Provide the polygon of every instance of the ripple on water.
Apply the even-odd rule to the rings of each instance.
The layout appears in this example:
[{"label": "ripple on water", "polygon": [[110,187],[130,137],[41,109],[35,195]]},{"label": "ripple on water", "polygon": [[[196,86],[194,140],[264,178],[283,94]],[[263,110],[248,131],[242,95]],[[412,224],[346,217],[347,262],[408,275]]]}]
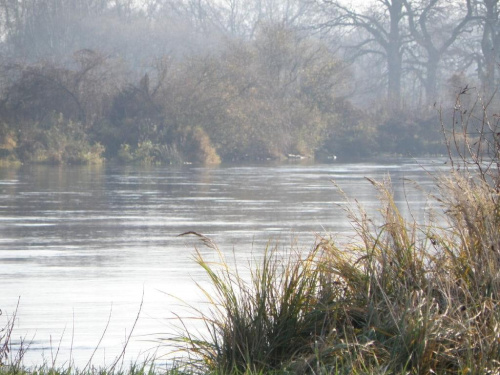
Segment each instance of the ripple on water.
[{"label": "ripple on water", "polygon": [[[0,182],[3,188],[0,197],[0,282],[2,286],[2,319],[13,312],[20,295],[19,320],[16,337],[34,338],[26,363],[42,363],[42,353],[47,357],[60,341],[60,358],[67,361],[70,352],[80,366],[84,366],[98,342],[109,319],[110,325],[94,362],[101,364],[121,352],[125,334],[132,326],[143,298],[142,316],[129,348],[129,358],[134,358],[154,345],[151,341],[156,333],[172,335],[172,314],[181,311],[178,298],[202,307],[195,283],[206,283],[206,276],[193,260],[195,246],[211,260],[218,261],[214,250],[204,247],[196,236],[177,237],[181,233],[195,231],[211,237],[229,258],[246,268],[249,256],[262,254],[268,245],[278,241],[285,247],[295,242],[305,248],[309,248],[318,232],[352,233],[343,208],[345,204],[331,180],[335,180],[346,193],[373,210],[377,208],[376,195],[366,176],[379,179],[391,173],[400,204],[420,207],[427,201],[424,192],[401,193],[410,185],[403,185],[402,178],[410,177],[427,186],[432,178],[415,162],[406,160],[382,164],[370,163],[299,164],[203,167],[170,167],[145,169],[140,167],[70,168],[33,167],[13,170],[9,178]],[[430,169],[435,163],[431,160],[418,161]]]}]

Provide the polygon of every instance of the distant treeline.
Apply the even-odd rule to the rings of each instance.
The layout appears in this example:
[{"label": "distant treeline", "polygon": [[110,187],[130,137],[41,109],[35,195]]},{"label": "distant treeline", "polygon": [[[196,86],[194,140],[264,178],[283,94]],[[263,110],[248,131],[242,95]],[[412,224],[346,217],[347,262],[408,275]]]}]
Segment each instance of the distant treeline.
[{"label": "distant treeline", "polygon": [[[328,158],[336,155],[365,156],[380,153],[415,154],[443,152],[439,107],[443,103],[449,106],[453,97],[470,80],[487,96],[497,68],[484,66],[486,55],[474,47],[474,40],[496,41],[497,35],[486,32],[488,9],[480,0],[470,1],[463,8],[439,1],[422,2],[401,0],[357,10],[332,2],[298,0],[257,2],[235,0],[224,2],[177,0],[114,1],[108,0],[0,0],[0,24],[3,37],[0,43],[0,158],[5,161],[61,163],[93,163],[108,159],[149,164],[192,162],[197,163],[216,163],[223,161],[278,159],[298,156]],[[470,41],[470,55],[456,51]],[[481,76],[473,77],[470,72],[481,63]],[[476,56],[476,62],[460,63],[466,56]],[[490,79],[480,80],[488,72]]]}]

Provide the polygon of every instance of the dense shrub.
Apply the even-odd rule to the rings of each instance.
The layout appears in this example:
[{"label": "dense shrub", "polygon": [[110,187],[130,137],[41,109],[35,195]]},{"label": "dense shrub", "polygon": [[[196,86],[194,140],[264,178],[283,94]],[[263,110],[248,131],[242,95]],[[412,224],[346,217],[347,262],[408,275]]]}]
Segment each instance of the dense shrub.
[{"label": "dense shrub", "polygon": [[429,113],[419,113],[403,112],[392,114],[380,119],[377,130],[377,142],[381,150],[385,152],[409,156],[428,153],[433,154],[444,154],[446,150],[440,131],[438,112],[436,111]]},{"label": "dense shrub", "polygon": [[17,152],[22,161],[31,162],[57,164],[86,164],[99,163],[103,161],[102,156],[104,152],[104,148],[101,144],[90,142],[82,124],[64,119],[63,115],[53,113],[50,117],[46,118],[42,123],[25,124],[19,135],[17,148]]}]

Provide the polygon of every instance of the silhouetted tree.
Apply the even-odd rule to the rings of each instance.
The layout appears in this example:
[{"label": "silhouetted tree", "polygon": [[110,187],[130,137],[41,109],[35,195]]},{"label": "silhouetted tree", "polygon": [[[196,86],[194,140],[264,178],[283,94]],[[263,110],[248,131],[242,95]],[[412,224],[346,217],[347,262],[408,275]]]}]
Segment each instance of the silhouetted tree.
[{"label": "silhouetted tree", "polygon": [[393,110],[399,110],[401,102],[404,47],[409,40],[409,34],[405,26],[404,20],[405,12],[403,0],[376,0],[367,9],[357,10],[337,0],[332,1],[318,0],[321,8],[327,18],[318,28],[342,28],[348,30],[356,29],[365,32],[367,36],[350,48],[354,51],[354,58],[366,54],[383,55],[386,65],[387,99],[389,107]]},{"label": "silhouetted tree", "polygon": [[423,49],[422,55],[410,47],[408,49],[410,62],[417,71],[423,71],[419,76],[423,83],[425,90],[427,104],[431,104],[437,100],[437,95],[438,73],[443,56],[457,39],[464,31],[469,22],[473,20],[473,13],[472,0],[466,0],[465,5],[465,11],[461,14],[457,14],[461,10],[451,4],[447,4],[442,0],[431,0],[415,1],[403,0],[406,11],[410,31],[414,41],[417,45]]},{"label": "silhouetted tree", "polygon": [[477,4],[479,8],[479,15],[482,27],[481,44],[481,51],[482,55],[479,61],[478,66],[479,77],[482,83],[483,88],[487,96],[490,97],[496,91],[498,82],[497,72],[500,61],[500,5],[499,0],[477,0]]}]

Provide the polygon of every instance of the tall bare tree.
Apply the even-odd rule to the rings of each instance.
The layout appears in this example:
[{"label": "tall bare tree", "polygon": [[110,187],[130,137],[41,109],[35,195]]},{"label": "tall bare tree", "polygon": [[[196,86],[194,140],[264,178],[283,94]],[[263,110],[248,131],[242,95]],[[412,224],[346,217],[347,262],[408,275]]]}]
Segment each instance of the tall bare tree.
[{"label": "tall bare tree", "polygon": [[409,36],[404,24],[405,10],[403,0],[377,0],[367,9],[358,10],[337,0],[318,0],[320,6],[328,19],[319,26],[323,28],[346,28],[362,30],[368,35],[356,45],[351,47],[355,52],[355,57],[367,54],[378,54],[384,57],[386,64],[387,97],[389,108],[399,110],[401,102],[404,46],[408,41]]},{"label": "tall bare tree", "polygon": [[500,56],[500,0],[478,0],[477,4],[479,8],[482,27],[481,46],[482,58],[479,63],[478,70],[480,79],[485,93],[489,96],[493,94],[496,89],[498,79],[497,74]]},{"label": "tall bare tree", "polygon": [[422,48],[424,53],[420,55],[409,49],[411,59],[418,71],[423,69],[423,73],[419,75],[423,83],[425,90],[427,104],[432,104],[437,98],[437,87],[439,66],[443,56],[464,30],[468,23],[474,19],[472,3],[472,0],[465,0],[465,10],[460,14],[461,7],[455,7],[447,1],[439,0],[425,0],[415,1],[403,0],[407,15],[409,29],[414,40],[418,46]]}]

